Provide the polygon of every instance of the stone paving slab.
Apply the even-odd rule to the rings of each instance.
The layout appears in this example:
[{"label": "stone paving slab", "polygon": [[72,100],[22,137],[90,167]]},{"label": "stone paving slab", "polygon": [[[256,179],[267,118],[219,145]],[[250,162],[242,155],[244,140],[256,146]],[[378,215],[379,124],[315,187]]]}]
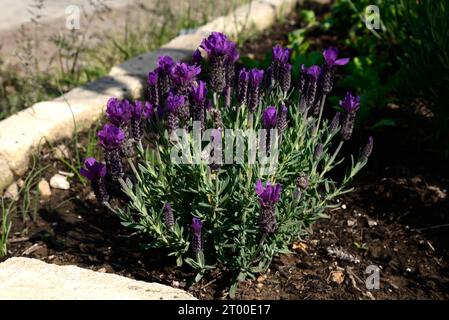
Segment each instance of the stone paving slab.
[{"label": "stone paving slab", "polygon": [[19,257],[11,258],[0,264],[0,300],[7,300],[131,300],[197,300],[192,295],[182,290],[159,284],[139,281],[113,274],[97,272],[71,265],[63,266],[51,264],[35,259]]}]

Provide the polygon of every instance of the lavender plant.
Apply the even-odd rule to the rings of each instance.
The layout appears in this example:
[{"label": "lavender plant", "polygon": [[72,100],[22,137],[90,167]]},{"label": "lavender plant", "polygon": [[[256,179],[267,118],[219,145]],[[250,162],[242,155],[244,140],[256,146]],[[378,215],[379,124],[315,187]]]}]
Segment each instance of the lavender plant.
[{"label": "lavender plant", "polygon": [[[116,213],[124,226],[151,237],[151,241],[145,246],[166,248],[176,259],[178,265],[186,263],[197,270],[197,282],[209,269],[220,268],[232,274],[231,296],[235,292],[238,282],[267,270],[274,255],[290,252],[291,242],[306,236],[315,220],[326,217],[325,209],[336,207],[335,198],[353,190],[348,186],[352,179],[366,164],[373,148],[373,140],[371,136],[357,161],[353,158],[345,176],[338,180],[333,179],[327,174],[343,162],[340,153],[343,143],[351,138],[354,122],[360,102],[356,95],[349,93],[339,103],[344,112],[337,112],[331,121],[322,118],[325,98],[333,86],[335,67],[347,63],[347,59],[336,59],[336,48],[324,51],[326,66],[303,66],[300,79],[291,79],[290,51],[277,45],[273,50],[273,60],[268,70],[235,70],[235,63],[239,56],[234,43],[221,33],[212,33],[193,55],[192,64],[174,62],[168,57],[161,57],[156,69],[150,72],[148,78],[148,103],[111,100],[108,104],[107,115],[110,121],[98,134],[104,152],[105,166],[94,159],[87,159],[82,174],[90,179],[97,198]],[[105,183],[119,183],[128,200],[126,208],[111,204]],[[131,142],[134,148],[134,155],[120,151]]]}]

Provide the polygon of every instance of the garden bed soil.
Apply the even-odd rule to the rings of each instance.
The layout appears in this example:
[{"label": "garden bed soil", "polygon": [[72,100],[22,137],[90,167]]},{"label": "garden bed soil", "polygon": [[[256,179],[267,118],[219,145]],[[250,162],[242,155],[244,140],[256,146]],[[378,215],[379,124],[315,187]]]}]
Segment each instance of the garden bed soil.
[{"label": "garden bed soil", "polygon": [[[327,212],[330,218],[321,220],[313,226],[312,236],[292,246],[292,254],[285,254],[275,258],[268,272],[251,281],[241,282],[236,299],[449,299],[448,229],[449,200],[447,194],[449,184],[447,164],[436,157],[430,143],[422,143],[422,137],[432,129],[429,118],[405,110],[405,105],[382,110],[378,117],[394,117],[399,125],[375,133],[375,149],[368,165],[354,181],[355,191],[340,198],[341,208]],[[189,285],[195,274],[187,267],[175,268],[175,261],[159,250],[141,250],[140,243],[143,239],[130,235],[129,231],[120,225],[118,218],[105,208],[97,204],[90,189],[74,178],[70,190],[53,190],[50,200],[40,203],[35,219],[23,223],[21,218],[15,217],[8,257],[26,256],[57,264],[72,264],[89,269],[114,273],[149,282],[153,281],[189,290],[199,299],[215,299],[228,298],[228,275],[216,273],[208,275],[197,284]],[[283,26],[276,26],[257,40],[251,40],[243,46],[242,54],[251,53],[260,59],[274,43],[286,41],[286,33],[299,27],[296,15],[292,15]],[[50,149],[44,148],[41,154],[42,164],[50,167],[42,175],[48,180],[60,170],[67,171],[63,163],[52,158]],[[371,264],[380,268],[380,289],[367,290],[365,282],[366,269]],[[366,136],[356,136],[353,142],[345,147],[345,152],[356,151],[366,140]],[[313,44],[318,48],[323,44],[333,43],[331,38],[323,36]],[[328,251],[339,251],[338,258]],[[85,142],[87,136],[81,135],[80,140]]]}]

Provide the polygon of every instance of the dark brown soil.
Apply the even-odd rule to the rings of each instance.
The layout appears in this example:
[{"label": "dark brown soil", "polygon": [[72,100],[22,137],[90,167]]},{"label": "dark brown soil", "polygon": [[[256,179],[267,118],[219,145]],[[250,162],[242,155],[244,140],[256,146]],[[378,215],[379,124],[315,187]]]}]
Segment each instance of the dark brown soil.
[{"label": "dark brown soil", "polygon": [[[449,227],[448,169],[445,161],[438,159],[430,143],[421,143],[424,135],[432,129],[428,118],[408,112],[402,108],[391,108],[376,116],[395,117],[399,126],[375,133],[375,149],[369,164],[354,182],[354,192],[341,198],[341,208],[327,213],[331,218],[321,220],[314,227],[312,236],[292,246],[293,254],[276,256],[268,273],[254,280],[241,283],[236,298],[241,299],[449,299],[448,231]],[[21,219],[17,218],[9,256],[27,256],[58,264],[73,264],[95,270],[114,273],[145,281],[154,281],[187,289],[194,273],[188,268],[176,268],[174,261],[163,252],[155,250],[141,251],[138,238],[131,236],[114,215],[96,204],[89,188],[82,185],[74,177],[70,191],[54,190],[50,200],[41,204],[36,220],[21,224]],[[200,299],[218,299],[227,297],[226,277],[216,274],[207,276],[199,283],[188,288]],[[246,44],[243,53],[252,53],[257,57],[262,56],[276,41],[285,39],[286,31],[296,28],[298,23],[294,18],[293,23],[276,27],[269,33]],[[366,269],[370,264],[380,268],[380,288],[369,290],[365,286]],[[51,165],[43,174],[47,181],[58,170],[67,170],[62,163],[47,156],[44,162]],[[365,142],[366,135],[355,136],[352,144],[347,146],[345,152],[354,151]],[[338,257],[330,255],[329,249],[343,253]],[[352,262],[344,260],[350,255],[357,261]],[[26,236],[21,242],[14,240]]]}]

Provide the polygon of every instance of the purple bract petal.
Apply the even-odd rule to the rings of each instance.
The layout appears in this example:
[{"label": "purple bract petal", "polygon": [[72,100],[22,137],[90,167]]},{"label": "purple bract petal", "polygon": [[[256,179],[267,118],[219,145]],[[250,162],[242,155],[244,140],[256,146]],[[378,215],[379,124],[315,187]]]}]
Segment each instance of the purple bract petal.
[{"label": "purple bract petal", "polygon": [[340,106],[348,113],[350,113],[358,110],[360,106],[360,97],[356,95],[355,95],[350,91],[348,91],[345,96],[344,99],[339,101]]},{"label": "purple bract petal", "polygon": [[84,167],[80,169],[80,174],[88,179],[92,181],[93,180],[101,178],[105,176],[106,174],[106,166],[102,163],[98,162],[95,158],[91,157],[84,160]]},{"label": "purple bract petal", "polygon": [[109,150],[115,149],[120,146],[121,142],[124,140],[125,136],[124,132],[119,128],[112,124],[107,124],[105,125],[104,125],[103,129],[99,131],[97,135],[99,139],[99,143],[105,148]]}]

